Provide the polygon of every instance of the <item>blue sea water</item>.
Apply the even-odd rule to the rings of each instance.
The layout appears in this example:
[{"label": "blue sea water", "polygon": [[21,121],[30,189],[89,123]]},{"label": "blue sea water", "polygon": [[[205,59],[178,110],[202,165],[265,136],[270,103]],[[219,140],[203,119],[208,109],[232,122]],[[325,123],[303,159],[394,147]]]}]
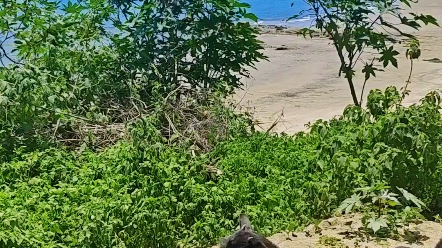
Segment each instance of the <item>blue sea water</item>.
[{"label": "blue sea water", "polygon": [[[258,16],[259,20],[258,24],[267,25],[295,26],[309,26],[313,18],[307,17],[295,19],[286,22],[287,18],[291,17],[294,15],[299,14],[300,11],[308,9],[308,5],[302,0],[239,0],[239,1],[247,3],[251,5],[251,7],[248,11]],[[74,3],[79,0],[61,0],[61,4],[65,4],[70,1]]]},{"label": "blue sea water", "polygon": [[300,13],[300,11],[308,9],[308,5],[302,0],[241,0],[251,5],[251,8],[247,10],[255,15],[259,18],[258,24],[263,25],[276,25],[302,27],[309,26],[312,21],[312,17],[305,17],[291,20],[287,22],[286,19]]}]

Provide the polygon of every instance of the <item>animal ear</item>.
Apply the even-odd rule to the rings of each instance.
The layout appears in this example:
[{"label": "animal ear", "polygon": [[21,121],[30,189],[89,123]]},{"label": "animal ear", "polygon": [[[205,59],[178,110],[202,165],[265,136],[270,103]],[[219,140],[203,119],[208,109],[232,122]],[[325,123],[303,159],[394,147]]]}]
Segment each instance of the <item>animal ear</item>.
[{"label": "animal ear", "polygon": [[242,230],[246,230],[251,231],[252,229],[251,224],[246,214],[240,214],[239,218],[240,228]]}]

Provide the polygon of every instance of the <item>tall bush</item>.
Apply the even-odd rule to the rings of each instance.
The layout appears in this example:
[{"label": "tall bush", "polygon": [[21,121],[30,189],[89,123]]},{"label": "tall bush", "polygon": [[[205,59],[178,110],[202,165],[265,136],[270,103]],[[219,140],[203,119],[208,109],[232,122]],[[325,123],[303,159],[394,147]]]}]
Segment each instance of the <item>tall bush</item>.
[{"label": "tall bush", "polygon": [[[247,66],[264,57],[260,51],[262,47],[256,36],[256,31],[247,23],[235,22],[241,18],[255,18],[244,10],[247,5],[234,1],[180,1],[179,5],[174,2],[154,1],[138,1],[112,2],[101,0],[89,0],[63,3],[44,0],[26,0],[22,1],[5,1],[0,4],[0,37],[2,41],[0,45],[4,55],[1,59],[10,62],[0,70],[0,128],[0,145],[6,154],[18,147],[24,146],[31,149],[57,141],[74,141],[93,138],[89,134],[91,130],[104,129],[110,125],[118,128],[117,132],[122,132],[122,123],[148,113],[153,105],[162,101],[167,96],[169,100],[179,99],[184,94],[189,98],[196,91],[217,91],[226,95],[241,86],[238,76],[247,74]],[[7,45],[13,46],[10,54],[6,49]],[[186,88],[181,85],[183,80],[187,82]]]}]

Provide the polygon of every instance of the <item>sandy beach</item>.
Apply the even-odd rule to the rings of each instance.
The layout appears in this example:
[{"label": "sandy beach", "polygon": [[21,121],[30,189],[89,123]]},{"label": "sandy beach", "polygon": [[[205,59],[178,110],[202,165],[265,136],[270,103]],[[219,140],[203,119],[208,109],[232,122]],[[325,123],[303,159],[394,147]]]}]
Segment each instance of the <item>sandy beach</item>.
[{"label": "sandy beach", "polygon": [[[266,130],[278,117],[282,111],[283,115],[281,122],[272,130],[291,134],[299,131],[306,130],[305,124],[320,119],[329,119],[336,115],[340,115],[346,106],[353,103],[347,81],[344,77],[338,77],[339,59],[330,40],[324,37],[305,38],[294,34],[293,30],[270,27],[265,29],[259,37],[265,44],[265,53],[270,61],[261,61],[256,66],[258,70],[251,70],[252,79],[244,79],[245,89],[237,91],[234,98],[241,101],[240,105],[244,107],[250,107],[254,109],[255,117],[261,122],[260,126]],[[430,24],[417,31],[410,31],[420,40],[422,53],[420,59],[415,61],[411,83],[408,88],[412,93],[404,100],[405,104],[416,103],[430,91],[439,89],[442,82],[442,60],[442,40],[442,28]],[[376,88],[384,90],[388,85],[394,85],[399,89],[405,85],[410,69],[410,63],[405,56],[405,43],[394,46],[401,53],[398,57],[399,69],[389,65],[384,72],[377,72],[377,77],[369,80],[366,86],[364,100],[369,91]],[[442,23],[442,1],[428,0],[421,0],[418,4],[414,4],[411,11],[424,14],[431,14]],[[361,72],[362,64],[358,64],[355,82],[355,87],[359,98],[363,82],[364,76]],[[363,60],[371,60],[374,54],[364,53]]]}]

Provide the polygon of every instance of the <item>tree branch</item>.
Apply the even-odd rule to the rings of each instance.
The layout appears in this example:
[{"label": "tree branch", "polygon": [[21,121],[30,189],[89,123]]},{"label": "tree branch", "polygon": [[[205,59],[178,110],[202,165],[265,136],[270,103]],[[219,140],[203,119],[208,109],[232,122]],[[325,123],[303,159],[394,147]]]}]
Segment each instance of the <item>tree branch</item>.
[{"label": "tree branch", "polygon": [[[16,64],[24,65],[26,64],[16,61],[10,57],[9,56],[5,50],[2,46],[0,46],[0,50],[1,50],[3,54],[1,54],[1,57],[5,56],[3,57],[5,57],[12,62]],[[3,64],[3,61],[2,62]]]}]

